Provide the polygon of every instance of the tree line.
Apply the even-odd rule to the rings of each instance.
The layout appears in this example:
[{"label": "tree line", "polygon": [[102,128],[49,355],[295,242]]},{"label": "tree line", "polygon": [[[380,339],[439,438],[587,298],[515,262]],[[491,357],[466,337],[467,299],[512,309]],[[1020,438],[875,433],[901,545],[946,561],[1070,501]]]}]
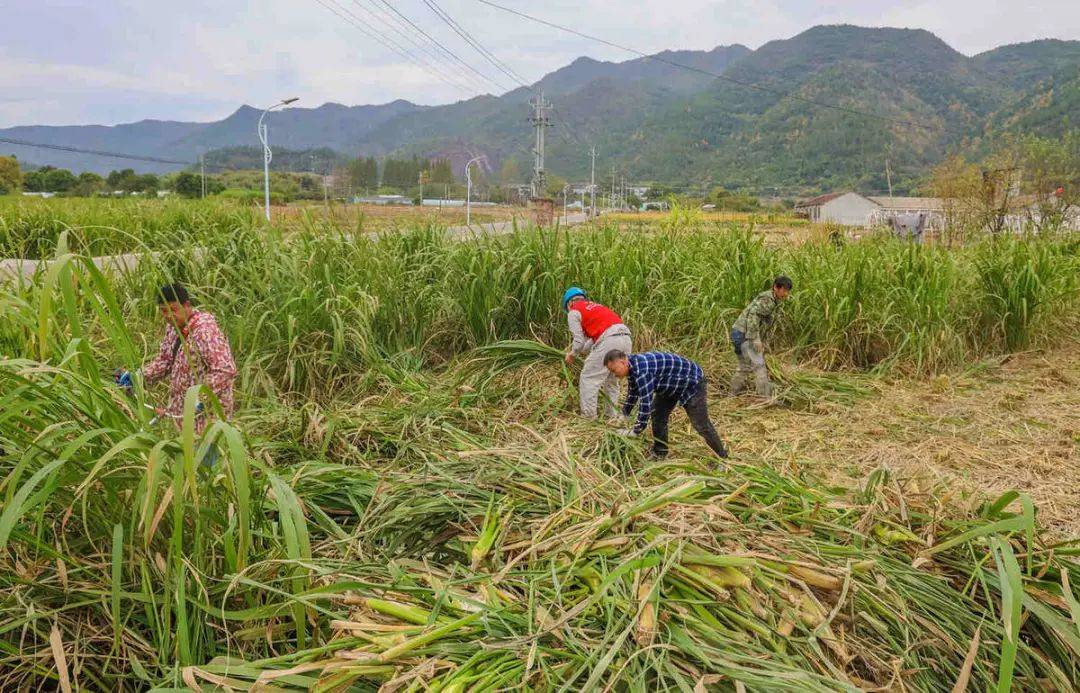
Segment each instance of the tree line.
[{"label": "tree line", "polygon": [[409,158],[385,158],[380,166],[376,157],[358,157],[347,164],[344,168],[344,173],[352,187],[357,190],[375,190],[381,188],[391,188],[405,190],[421,184],[435,184],[452,185],[457,182],[452,170],[449,159],[428,159],[414,155]]}]

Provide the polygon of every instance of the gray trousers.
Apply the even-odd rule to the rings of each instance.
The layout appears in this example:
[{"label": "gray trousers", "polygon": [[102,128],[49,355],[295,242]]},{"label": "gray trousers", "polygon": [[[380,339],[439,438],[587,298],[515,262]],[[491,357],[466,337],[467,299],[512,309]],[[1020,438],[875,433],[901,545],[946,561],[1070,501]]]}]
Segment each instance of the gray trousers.
[{"label": "gray trousers", "polygon": [[733,394],[739,394],[747,388],[748,376],[753,373],[756,393],[763,397],[771,397],[773,393],[773,388],[764,359],[764,354],[755,349],[751,340],[747,340],[742,343],[738,358],[738,366],[731,383],[731,390]]},{"label": "gray trousers", "polygon": [[598,394],[603,393],[605,416],[612,417],[618,414],[619,385],[618,380],[604,365],[603,360],[606,354],[613,349],[618,349],[628,354],[632,352],[632,343],[629,331],[624,325],[616,325],[604,332],[596,341],[584,361],[579,382],[580,409],[583,416],[589,418],[596,418]]}]

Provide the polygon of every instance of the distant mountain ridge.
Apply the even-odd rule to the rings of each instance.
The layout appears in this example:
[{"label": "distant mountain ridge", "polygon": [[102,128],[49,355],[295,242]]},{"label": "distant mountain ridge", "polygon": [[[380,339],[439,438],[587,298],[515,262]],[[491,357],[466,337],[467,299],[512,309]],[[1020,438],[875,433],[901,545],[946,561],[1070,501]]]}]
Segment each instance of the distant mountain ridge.
[{"label": "distant mountain ridge", "polygon": [[[527,123],[528,101],[539,87],[555,104],[546,160],[552,173],[580,180],[587,176],[589,145],[599,148],[601,171],[615,166],[632,179],[743,188],[765,193],[847,187],[882,191],[886,156],[899,192],[912,187],[948,150],[967,147],[1003,132],[1030,131],[1053,136],[1080,125],[1080,41],[1046,40],[1003,46],[968,58],[926,30],[817,26],[788,39],[772,41],[755,50],[737,44],[704,51],[671,51],[617,63],[581,58],[544,76],[537,84],[498,96],[485,95],[443,106],[419,106],[405,101],[350,107],[330,102],[316,108],[288,108],[272,114],[271,144],[297,150],[326,147],[351,156],[400,154],[451,157],[456,169],[469,157],[485,154],[493,168],[510,158],[528,171],[532,135]],[[254,129],[260,111],[245,105],[223,120],[210,123],[149,121],[113,126],[25,126],[0,130],[0,137],[193,161],[202,150],[258,145]],[[0,144],[0,153],[14,153],[24,160],[83,170],[105,171],[133,164],[117,160]]]}]

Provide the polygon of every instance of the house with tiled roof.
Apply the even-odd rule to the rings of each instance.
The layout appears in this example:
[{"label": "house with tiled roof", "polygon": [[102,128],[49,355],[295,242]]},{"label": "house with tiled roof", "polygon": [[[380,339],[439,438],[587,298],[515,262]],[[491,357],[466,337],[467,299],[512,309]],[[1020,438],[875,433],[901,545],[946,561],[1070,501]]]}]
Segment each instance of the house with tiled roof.
[{"label": "house with tiled roof", "polygon": [[880,208],[878,204],[860,194],[851,191],[831,193],[817,196],[799,203],[795,207],[795,213],[806,218],[815,223],[833,223],[849,226],[865,226],[871,213],[875,210]]}]

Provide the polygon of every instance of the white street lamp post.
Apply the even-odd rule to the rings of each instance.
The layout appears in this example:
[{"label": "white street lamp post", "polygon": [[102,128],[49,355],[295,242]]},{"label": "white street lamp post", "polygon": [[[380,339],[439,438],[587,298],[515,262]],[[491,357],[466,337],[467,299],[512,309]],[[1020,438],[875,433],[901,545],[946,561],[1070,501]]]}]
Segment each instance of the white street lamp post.
[{"label": "white street lamp post", "polygon": [[465,166],[465,175],[467,183],[467,194],[466,209],[467,215],[466,222],[466,226],[471,225],[471,189],[472,185],[470,168],[472,164],[477,163],[485,157],[479,156],[468,161]]},{"label": "white street lamp post", "polygon": [[294,98],[285,99],[264,110],[258,121],[257,132],[264,149],[264,209],[267,222],[271,221],[270,206],[269,165],[272,158],[272,153],[268,143],[268,137],[267,126],[264,122],[266,115],[272,110],[278,107],[287,105],[296,102],[299,97],[292,97]]}]

